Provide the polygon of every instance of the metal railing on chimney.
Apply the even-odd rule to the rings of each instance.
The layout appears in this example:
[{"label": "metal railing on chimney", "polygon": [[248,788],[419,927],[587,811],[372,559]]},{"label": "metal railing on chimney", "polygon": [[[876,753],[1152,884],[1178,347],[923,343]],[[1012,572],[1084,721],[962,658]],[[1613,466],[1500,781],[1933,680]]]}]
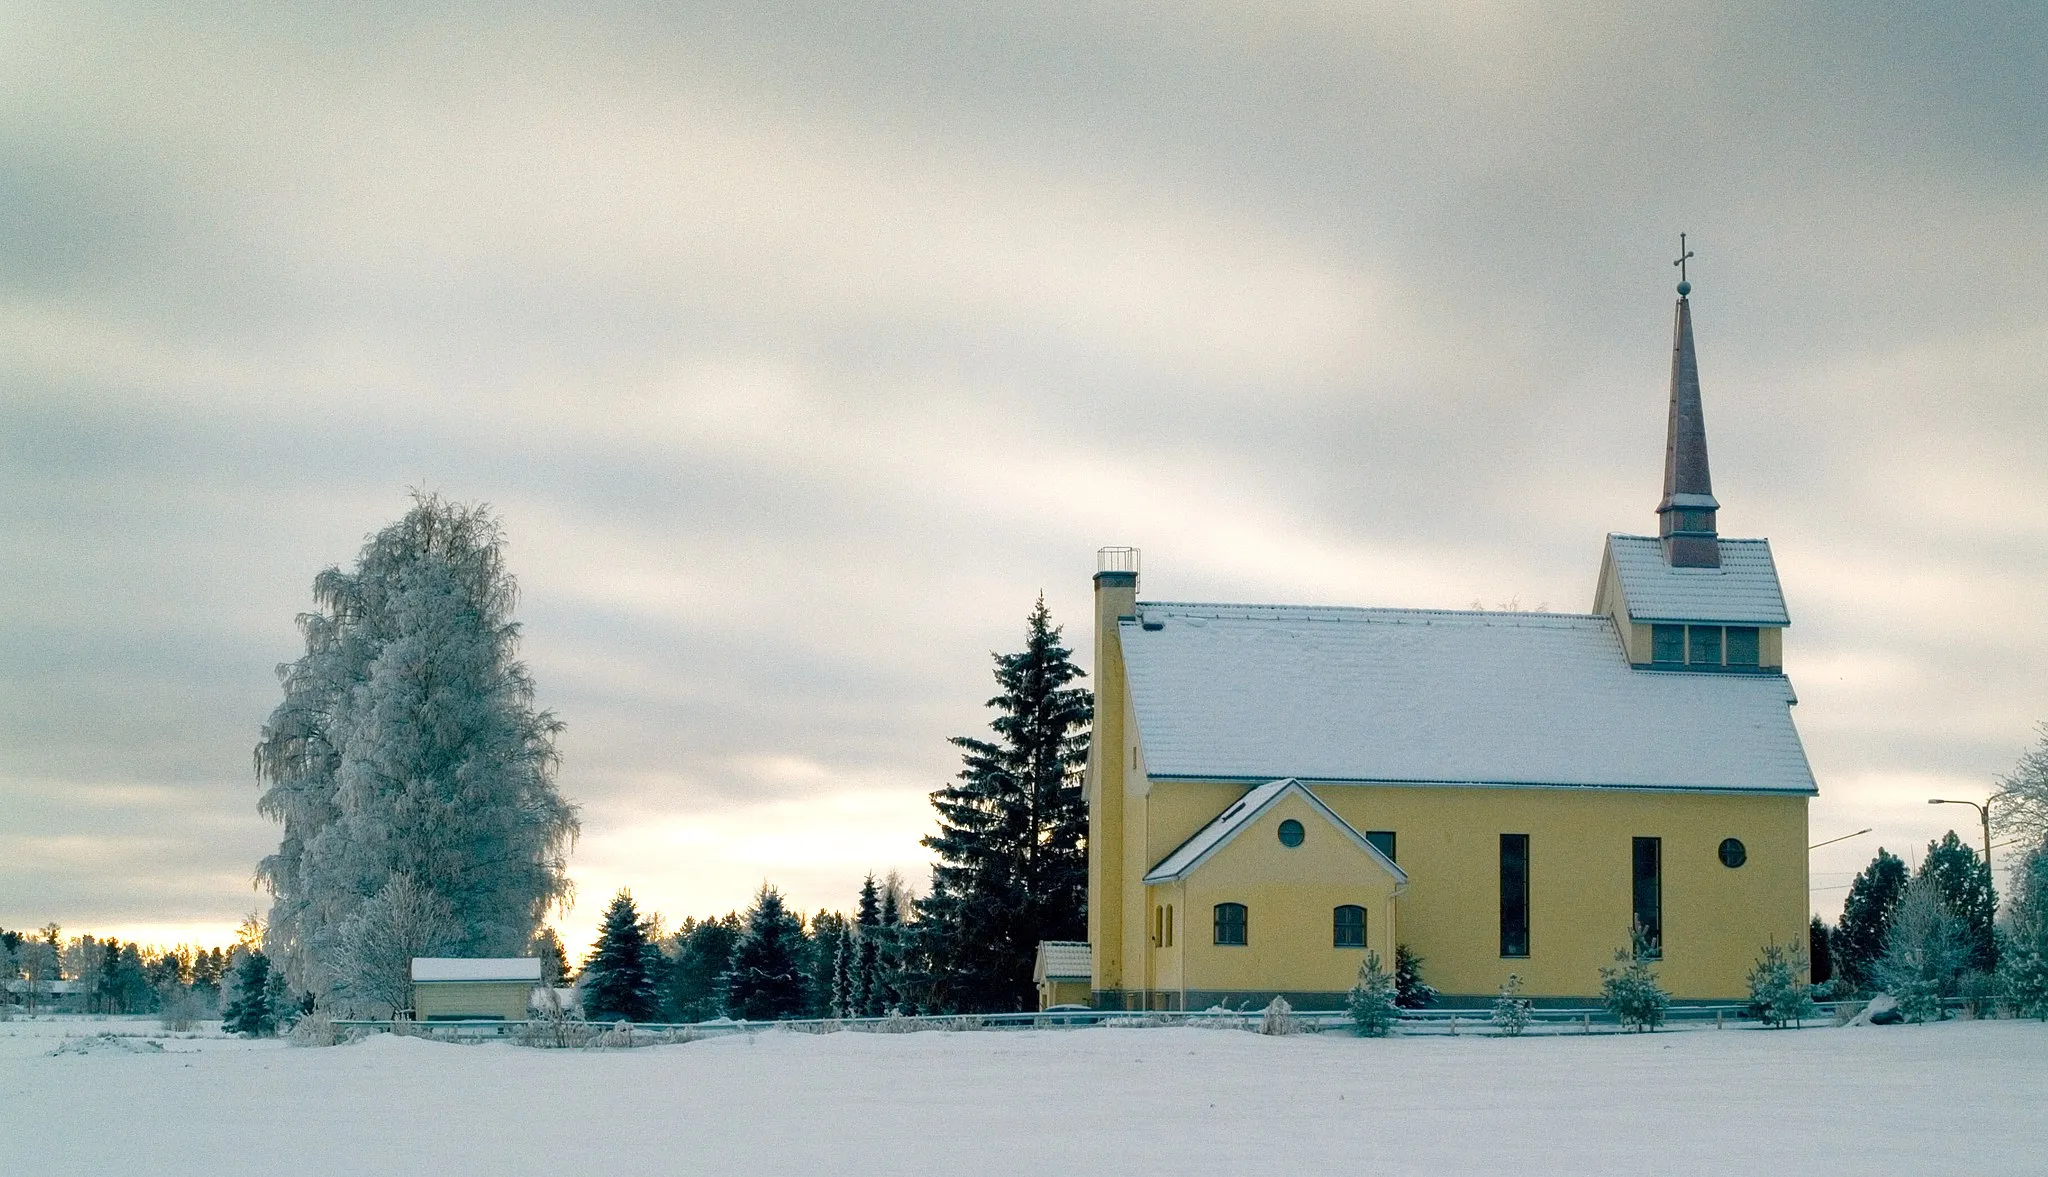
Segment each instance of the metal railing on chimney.
[{"label": "metal railing on chimney", "polygon": [[1140,571],[1140,551],[1137,547],[1123,546],[1106,546],[1099,549],[1097,555],[1097,572],[1125,572],[1135,574]]}]

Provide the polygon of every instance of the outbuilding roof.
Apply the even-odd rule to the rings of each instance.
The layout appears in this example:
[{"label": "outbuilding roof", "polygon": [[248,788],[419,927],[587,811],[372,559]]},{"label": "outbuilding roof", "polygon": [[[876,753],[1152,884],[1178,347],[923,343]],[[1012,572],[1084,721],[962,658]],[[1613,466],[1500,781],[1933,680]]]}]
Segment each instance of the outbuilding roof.
[{"label": "outbuilding roof", "polygon": [[1608,545],[1632,620],[1640,622],[1697,622],[1775,626],[1790,625],[1768,539],[1719,539],[1720,567],[1674,567],[1664,559],[1661,541],[1655,537],[1609,534]]},{"label": "outbuilding roof", "polygon": [[1290,793],[1299,795],[1324,818],[1391,874],[1400,883],[1407,883],[1408,875],[1297,780],[1289,778],[1268,782],[1253,789],[1178,847],[1144,876],[1143,883],[1150,885],[1176,881],[1184,877],[1225,846],[1282,798]]},{"label": "outbuilding roof", "polygon": [[1795,699],[1784,676],[1635,669],[1629,666],[1612,621],[1601,615],[1148,603],[1118,629],[1147,773],[1151,778],[1438,785],[1628,788],[1802,794],[1817,791],[1789,710]]},{"label": "outbuilding roof", "polygon": [[479,981],[494,981],[538,983],[542,976],[540,959],[530,958],[413,958],[411,968],[414,982]]},{"label": "outbuilding roof", "polygon": [[1050,980],[1088,980],[1092,978],[1091,950],[1087,942],[1043,941],[1039,944],[1034,981],[1039,982]]}]

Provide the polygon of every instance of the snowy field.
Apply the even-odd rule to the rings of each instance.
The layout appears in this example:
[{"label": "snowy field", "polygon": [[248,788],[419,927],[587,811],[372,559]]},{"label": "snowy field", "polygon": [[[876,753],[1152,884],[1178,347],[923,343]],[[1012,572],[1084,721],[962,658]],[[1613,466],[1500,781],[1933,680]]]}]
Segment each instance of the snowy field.
[{"label": "snowy field", "polygon": [[0,1138],[41,1177],[202,1165],[212,1177],[367,1174],[807,1174],[1483,1174],[2048,1174],[2048,1025],[2015,1021],[1783,1032],[1740,1029],[1512,1040],[1468,1037],[1365,1040],[1332,1034],[1272,1039],[1237,1030],[1171,1029],[808,1035],[778,1032],[624,1051],[539,1051],[503,1045],[452,1045],[383,1036],[335,1049],[160,1034],[152,1021],[74,1018],[0,1023]]}]

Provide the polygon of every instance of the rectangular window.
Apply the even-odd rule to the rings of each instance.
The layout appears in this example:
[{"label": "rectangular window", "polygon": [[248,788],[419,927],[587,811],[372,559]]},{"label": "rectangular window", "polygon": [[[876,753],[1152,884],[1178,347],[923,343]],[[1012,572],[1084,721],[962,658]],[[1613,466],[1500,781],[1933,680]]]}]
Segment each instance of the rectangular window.
[{"label": "rectangular window", "polygon": [[1164,910],[1164,947],[1171,947],[1174,942],[1174,910],[1172,905],[1167,905]]},{"label": "rectangular window", "polygon": [[1365,836],[1369,843],[1377,849],[1391,861],[1398,861],[1396,854],[1396,832],[1383,830],[1366,832]]},{"label": "rectangular window", "polygon": [[1500,956],[1505,957],[1528,957],[1530,952],[1529,886],[1529,836],[1525,834],[1501,834],[1500,839]]},{"label": "rectangular window", "polygon": [[1220,903],[1214,907],[1214,943],[1220,946],[1244,946],[1248,944],[1248,929],[1247,910],[1245,905],[1236,903]]},{"label": "rectangular window", "polygon": [[1719,666],[1722,662],[1722,628],[1717,626],[1689,626],[1688,630],[1690,642],[1689,659],[1690,664]]},{"label": "rectangular window", "polygon": [[1729,666],[1754,667],[1759,666],[1759,629],[1752,627],[1729,627],[1726,631],[1726,661]]},{"label": "rectangular window", "polygon": [[1333,914],[1333,948],[1364,948],[1366,944],[1366,911],[1361,905],[1343,905],[1335,908]]},{"label": "rectangular window", "polygon": [[1650,959],[1661,958],[1662,931],[1661,916],[1661,839],[1654,837],[1635,837],[1632,846],[1633,910],[1635,929],[1642,935]]},{"label": "rectangular window", "polygon": [[1657,663],[1683,663],[1685,656],[1685,627],[1681,625],[1659,625],[1652,626],[1652,662]]}]

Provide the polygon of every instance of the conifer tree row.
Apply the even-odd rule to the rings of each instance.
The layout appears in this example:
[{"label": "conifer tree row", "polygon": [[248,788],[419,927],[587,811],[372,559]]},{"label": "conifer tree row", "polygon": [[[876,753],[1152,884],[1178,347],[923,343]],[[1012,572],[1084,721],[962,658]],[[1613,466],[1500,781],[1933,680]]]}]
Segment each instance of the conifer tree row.
[{"label": "conifer tree row", "polygon": [[955,783],[932,794],[940,829],[922,842],[937,854],[930,895],[918,902],[918,949],[929,974],[929,1001],[936,1009],[987,1012],[1028,1009],[1032,1001],[1031,963],[1038,941],[1081,939],[1085,934],[1086,868],[1086,808],[1078,773],[1084,762],[1093,702],[1087,690],[1070,685],[1081,677],[1041,596],[1028,617],[1025,648],[1017,653],[994,655],[999,693],[987,703],[997,713],[991,724],[995,738],[955,737],[951,742],[963,750],[963,766]]}]

